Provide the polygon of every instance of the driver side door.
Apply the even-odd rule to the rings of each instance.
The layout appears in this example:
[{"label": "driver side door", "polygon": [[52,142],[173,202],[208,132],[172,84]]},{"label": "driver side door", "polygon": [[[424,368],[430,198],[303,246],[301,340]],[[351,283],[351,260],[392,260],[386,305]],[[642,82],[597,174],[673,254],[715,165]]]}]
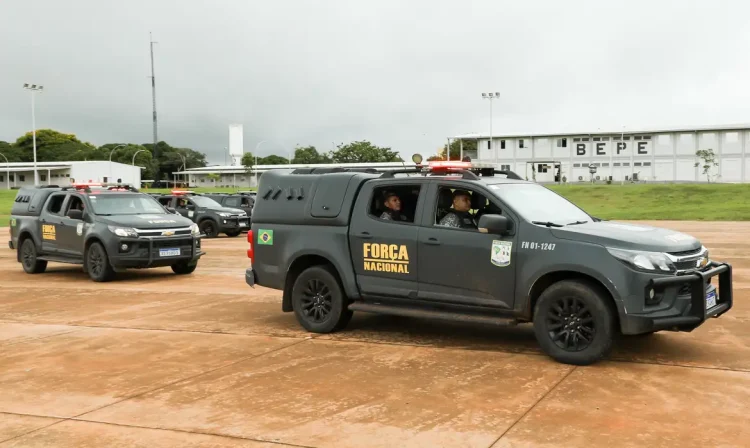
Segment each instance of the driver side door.
[{"label": "driver side door", "polygon": [[70,194],[64,206],[64,212],[60,218],[61,224],[58,228],[58,253],[64,256],[78,258],[83,256],[84,238],[84,223],[83,219],[73,219],[69,217],[69,211],[74,209],[83,210],[84,199],[78,194]]},{"label": "driver side door", "polygon": [[[514,304],[518,245],[518,218],[509,212],[487,191],[475,187],[446,180],[431,183],[418,237],[418,265],[419,299],[424,301],[490,307],[511,310]],[[457,187],[469,191],[473,197],[472,204],[485,203],[484,199],[476,201],[477,194],[489,200],[495,214],[498,210],[511,220],[513,230],[510,235],[497,235],[482,233],[475,229],[465,229],[440,226],[438,222],[441,212],[438,200],[441,190],[453,192]]]}]

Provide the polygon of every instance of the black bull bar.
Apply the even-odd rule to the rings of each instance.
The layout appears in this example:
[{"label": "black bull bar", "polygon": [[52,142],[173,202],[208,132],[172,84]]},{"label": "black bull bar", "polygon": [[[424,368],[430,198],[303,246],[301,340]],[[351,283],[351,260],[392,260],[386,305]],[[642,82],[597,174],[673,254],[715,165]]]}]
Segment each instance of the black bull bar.
[{"label": "black bull bar", "polygon": [[[690,285],[691,299],[691,305],[688,315],[668,318],[661,322],[662,326],[668,324],[667,320],[674,320],[674,325],[698,325],[710,317],[718,317],[727,312],[733,306],[732,275],[732,266],[727,263],[710,262],[706,271],[697,271],[675,276],[650,279],[646,291],[653,288],[655,292],[661,292],[665,287]],[[716,305],[710,309],[706,310],[706,287],[707,281],[715,276],[719,276],[719,291]]]}]

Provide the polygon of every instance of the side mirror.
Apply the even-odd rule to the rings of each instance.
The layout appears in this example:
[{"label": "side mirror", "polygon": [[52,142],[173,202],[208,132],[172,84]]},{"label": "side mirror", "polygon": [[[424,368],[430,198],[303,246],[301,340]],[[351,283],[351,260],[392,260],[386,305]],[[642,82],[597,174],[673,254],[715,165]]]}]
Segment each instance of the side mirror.
[{"label": "side mirror", "polygon": [[72,209],[68,211],[67,216],[69,218],[75,220],[83,220],[83,210]]},{"label": "side mirror", "polygon": [[165,207],[168,212],[173,214],[177,214],[178,213],[175,208],[171,207]]},{"label": "side mirror", "polygon": [[196,206],[194,205],[188,205],[185,207],[189,210],[195,210],[196,208]]},{"label": "side mirror", "polygon": [[481,233],[485,233],[501,235],[507,234],[511,228],[511,222],[506,216],[495,214],[485,214],[480,217],[478,224],[478,229]]}]

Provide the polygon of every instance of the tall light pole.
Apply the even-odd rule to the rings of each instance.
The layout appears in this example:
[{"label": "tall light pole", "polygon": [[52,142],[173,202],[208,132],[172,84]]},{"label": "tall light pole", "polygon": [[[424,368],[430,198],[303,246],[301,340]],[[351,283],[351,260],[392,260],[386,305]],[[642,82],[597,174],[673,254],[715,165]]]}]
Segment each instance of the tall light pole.
[{"label": "tall light pole", "polygon": [[[494,148],[494,144],[492,138],[492,104],[493,100],[499,98],[500,95],[499,92],[491,92],[489,93],[482,93],[482,98],[491,100],[490,101],[490,140],[489,138],[490,144],[490,152]],[[495,164],[499,163],[499,159],[497,150],[495,150]]]},{"label": "tall light pole", "polygon": [[9,171],[9,162],[7,158],[4,154],[0,153],[0,157],[1,156],[5,159],[6,165],[6,185],[8,190],[10,190]]},{"label": "tall light pole", "polygon": [[117,148],[127,146],[126,144],[121,144],[116,146],[110,151],[109,160],[109,179],[111,182],[112,172],[112,157],[113,153]]},{"label": "tall light pole", "polygon": [[36,137],[35,114],[35,92],[44,90],[42,85],[31,84],[25,83],[24,88],[31,91],[31,101],[32,123],[33,147],[34,184],[37,186],[39,185],[39,179],[37,167],[36,144]]},{"label": "tall light pole", "polygon": [[145,149],[141,149],[137,151],[136,151],[133,156],[132,159],[132,164],[134,167],[135,158],[137,154],[141,152],[146,151]]}]

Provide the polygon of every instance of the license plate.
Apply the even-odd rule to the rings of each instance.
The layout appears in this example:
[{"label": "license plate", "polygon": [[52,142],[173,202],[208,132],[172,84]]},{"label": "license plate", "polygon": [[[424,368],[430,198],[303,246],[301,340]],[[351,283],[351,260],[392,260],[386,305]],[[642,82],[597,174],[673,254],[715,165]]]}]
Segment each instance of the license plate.
[{"label": "license plate", "polygon": [[716,292],[717,291],[713,290],[707,293],[706,305],[706,309],[709,309],[715,306],[717,302],[716,297]]},{"label": "license plate", "polygon": [[160,257],[180,256],[180,249],[178,248],[173,248],[171,249],[160,249],[159,253]]}]

